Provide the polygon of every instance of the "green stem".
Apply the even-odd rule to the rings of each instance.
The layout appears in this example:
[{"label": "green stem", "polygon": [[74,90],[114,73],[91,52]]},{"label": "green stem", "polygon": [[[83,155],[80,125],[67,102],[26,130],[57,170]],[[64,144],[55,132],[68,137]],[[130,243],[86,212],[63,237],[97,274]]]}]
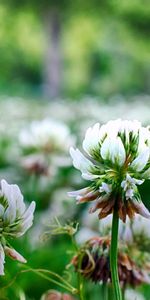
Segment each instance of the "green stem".
[{"label": "green stem", "polygon": [[[83,289],[83,285],[82,274],[81,276],[80,272],[78,272],[78,288],[79,292],[80,300],[84,300]],[[81,262],[79,262],[79,266],[81,266]]]},{"label": "green stem", "polygon": [[[78,291],[80,299],[80,300],[84,300],[83,285],[83,281],[81,273],[78,271],[77,274],[78,287]],[[76,241],[75,242],[74,236],[71,236],[72,240],[72,243],[76,252],[78,252],[79,249],[78,248]],[[81,262],[79,262],[79,270],[80,268]]]},{"label": "green stem", "polygon": [[111,240],[110,255],[110,264],[112,283],[113,289],[115,297],[116,300],[122,300],[121,288],[120,288],[118,272],[118,267],[117,254],[118,236],[118,232],[119,220],[118,213],[116,209],[115,208],[113,213],[112,228]]}]

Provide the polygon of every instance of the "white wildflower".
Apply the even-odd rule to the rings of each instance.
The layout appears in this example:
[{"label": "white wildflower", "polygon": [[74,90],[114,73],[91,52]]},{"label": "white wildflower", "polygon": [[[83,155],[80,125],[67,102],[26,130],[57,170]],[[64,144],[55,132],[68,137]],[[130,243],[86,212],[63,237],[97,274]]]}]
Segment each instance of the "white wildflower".
[{"label": "white wildflower", "polygon": [[70,152],[73,162],[74,167],[81,171],[83,178],[92,181],[91,185],[84,189],[84,192],[72,193],[71,196],[75,196],[79,202],[95,201],[94,207],[89,211],[93,213],[96,209],[100,209],[99,218],[103,218],[112,213],[115,204],[118,208],[119,217],[125,222],[127,214],[131,219],[136,212],[150,219],[150,213],[141,201],[137,186],[142,184],[145,179],[150,179],[150,132],[148,128],[142,127],[140,122],[136,121],[119,120],[110,121],[106,124],[101,126],[98,122],[87,130],[83,144],[84,154],[77,149],[71,148]]},{"label": "white wildflower", "polygon": [[47,152],[60,151],[64,152],[69,149],[70,145],[73,144],[74,139],[70,132],[69,128],[63,123],[57,121],[46,119],[45,119],[41,121],[33,121],[30,126],[30,127],[21,131],[20,134],[19,138],[21,146],[25,149],[40,150],[46,151]]},{"label": "white wildflower", "polygon": [[4,275],[4,268],[5,254],[9,255],[12,258],[20,261],[21,262],[26,262],[26,260],[15,250],[8,245],[7,244],[7,238],[14,238],[22,236],[32,225],[33,221],[33,215],[35,208],[35,202],[32,202],[27,209],[23,200],[23,196],[18,186],[17,185],[9,184],[4,180],[1,180],[0,201],[0,275]]}]

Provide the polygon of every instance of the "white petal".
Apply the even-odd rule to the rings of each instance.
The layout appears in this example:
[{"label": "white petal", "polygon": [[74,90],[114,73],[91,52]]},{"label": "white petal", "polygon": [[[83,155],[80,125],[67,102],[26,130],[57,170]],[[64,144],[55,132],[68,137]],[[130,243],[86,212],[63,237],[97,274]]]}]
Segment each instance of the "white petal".
[{"label": "white petal", "polygon": [[18,186],[13,184],[9,184],[4,180],[2,180],[1,183],[2,195],[6,198],[8,205],[8,207],[5,212],[4,217],[4,221],[9,223],[14,221],[16,217],[19,217],[25,210],[25,205],[23,201],[23,196]]},{"label": "white petal", "polygon": [[6,255],[7,255],[13,259],[18,261],[22,263],[26,263],[27,262],[25,258],[19,253],[14,249],[6,246],[4,248]]},{"label": "white petal", "polygon": [[131,167],[137,171],[138,172],[142,171],[146,165],[149,159],[150,152],[149,147],[146,146],[144,150],[136,157],[138,158],[135,158],[131,164]]},{"label": "white petal", "polygon": [[96,175],[88,173],[82,173],[82,177],[87,180],[91,180],[91,181],[100,177],[100,175]]},{"label": "white petal", "polygon": [[107,137],[107,139],[106,137],[102,145],[101,150],[101,155],[103,159],[109,159],[110,157],[110,149],[111,139]]},{"label": "white petal", "polygon": [[12,185],[13,191],[13,195],[14,199],[16,202],[16,213],[17,217],[21,215],[23,212],[24,214],[25,209],[25,205],[23,200],[23,196],[18,186],[16,185]]},{"label": "white petal", "polygon": [[147,146],[150,146],[149,141],[150,143],[150,132],[148,128],[142,127],[141,126],[139,133],[139,144],[138,151],[140,152],[142,149],[143,145],[145,145],[145,143],[149,145]]},{"label": "white petal", "polygon": [[73,160],[73,163],[74,167],[81,171],[83,173],[89,173],[90,168],[94,166],[93,165],[78,149],[75,150],[72,146],[70,149],[70,154]]},{"label": "white petal", "polygon": [[100,133],[100,125],[101,124],[97,123],[92,127],[88,128],[87,132],[86,130],[85,138],[83,142],[83,148],[89,155],[91,150],[97,147],[100,140],[99,131]]},{"label": "white petal", "polygon": [[127,172],[126,179],[121,182],[121,186],[125,192],[126,197],[127,201],[128,199],[132,199],[132,198],[134,195],[136,188],[137,190],[136,185],[141,185],[144,181],[145,180],[141,180],[131,177]]},{"label": "white petal", "polygon": [[126,178],[126,180],[122,181],[121,185],[122,187],[129,186],[129,185],[131,186],[134,185],[132,186],[137,185],[141,185],[144,181],[145,180],[140,180],[133,177],[131,177],[129,173],[127,173]]},{"label": "white petal", "polygon": [[68,192],[68,194],[67,192],[68,196],[72,197],[83,196],[89,192],[90,190],[88,188],[84,188],[79,190]]},{"label": "white petal", "polygon": [[8,223],[12,223],[15,220],[16,216],[16,202],[13,196],[13,189],[12,185],[9,185],[5,180],[1,180],[1,184],[2,194],[6,199],[8,204],[8,207],[5,212],[4,217],[4,221]]},{"label": "white petal", "polygon": [[132,198],[134,195],[134,190],[132,188],[128,188],[130,189],[127,189],[125,194],[126,196],[127,201],[128,199],[132,199]]},{"label": "white petal", "polygon": [[108,194],[109,192],[110,194],[112,190],[112,186],[108,184],[107,184],[104,182],[102,182],[101,187],[99,189],[100,192],[104,192]]},{"label": "white petal", "polygon": [[138,185],[139,185],[143,184],[144,180],[140,180],[135,178],[132,178],[133,182],[133,184]]},{"label": "white petal", "polygon": [[132,202],[134,205],[139,214],[144,217],[148,219],[150,219],[150,212],[149,211],[145,206],[142,201],[138,201],[132,198]]},{"label": "white petal", "polygon": [[16,217],[19,217],[25,210],[25,205],[23,200],[23,196],[19,188],[16,184],[12,184],[8,186],[10,186],[10,194],[11,192],[10,198],[13,203],[16,203]]},{"label": "white petal", "polygon": [[104,196],[100,197],[94,201],[94,204],[91,208],[90,206],[89,212],[90,214],[95,212],[97,210],[100,203],[103,202],[107,201],[109,196],[106,194]]},{"label": "white petal", "polygon": [[11,185],[6,182],[6,180],[2,179],[1,181],[1,185],[2,195],[6,197],[5,198],[9,200],[10,199],[11,191]]},{"label": "white petal", "polygon": [[35,210],[35,205],[36,207],[35,201],[32,201],[28,208],[24,213],[22,216],[23,219],[27,219],[31,214],[32,216]]},{"label": "white petal", "polygon": [[135,120],[131,121],[129,120],[125,120],[121,122],[121,126],[119,131],[122,133],[124,133],[125,132],[127,140],[129,136],[129,132],[130,134],[131,132],[135,135],[137,135],[139,130],[141,127],[141,123],[139,121]]},{"label": "white petal", "polygon": [[120,137],[113,138],[109,137],[107,137],[104,141],[101,148],[101,155],[103,159],[107,159],[110,160],[114,163],[116,163],[117,162],[119,166],[122,166],[124,163],[126,158],[126,154],[125,151],[124,146],[120,138]]},{"label": "white petal", "polygon": [[0,275],[4,275],[4,270],[5,256],[4,250],[2,245],[0,243]]},{"label": "white petal", "polygon": [[6,210],[4,214],[4,222],[10,224],[14,222],[16,217],[16,208],[14,203],[10,203],[8,208]]},{"label": "white petal", "polygon": [[103,125],[109,137],[110,136],[117,137],[118,133],[122,123],[122,120],[120,119],[116,119],[118,120],[112,120],[108,121],[105,125]]},{"label": "white petal", "polygon": [[22,217],[21,226],[20,230],[17,235],[18,237],[24,234],[32,225],[33,221],[33,216],[34,218],[33,214],[35,210],[35,202],[33,201],[25,212]]}]

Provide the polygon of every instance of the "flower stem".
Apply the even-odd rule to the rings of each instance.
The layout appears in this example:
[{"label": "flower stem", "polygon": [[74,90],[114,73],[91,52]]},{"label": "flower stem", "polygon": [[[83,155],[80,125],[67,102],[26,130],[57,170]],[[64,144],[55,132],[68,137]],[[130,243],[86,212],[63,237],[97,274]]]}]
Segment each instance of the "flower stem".
[{"label": "flower stem", "polygon": [[116,209],[115,208],[113,213],[112,228],[111,240],[110,255],[110,264],[112,283],[113,289],[115,297],[116,300],[122,300],[122,295],[120,286],[119,282],[118,269],[117,254],[118,236],[118,232],[119,220],[118,213]]},{"label": "flower stem", "polygon": [[[80,300],[84,300],[83,285],[83,280],[80,272],[78,271],[77,275],[78,287],[78,291],[80,299]],[[72,243],[76,252],[78,252],[78,250],[79,250],[75,239],[74,238],[73,234],[71,237],[72,241]],[[80,266],[81,262],[79,262],[79,264]],[[80,270],[80,267],[79,268]]]}]

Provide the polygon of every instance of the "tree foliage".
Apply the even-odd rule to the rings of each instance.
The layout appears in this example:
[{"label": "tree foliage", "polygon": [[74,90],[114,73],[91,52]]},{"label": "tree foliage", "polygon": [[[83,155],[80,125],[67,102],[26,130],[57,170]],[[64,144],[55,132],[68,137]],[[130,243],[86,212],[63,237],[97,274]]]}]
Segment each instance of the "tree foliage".
[{"label": "tree foliage", "polygon": [[79,0],[75,1],[68,0],[58,1],[43,1],[27,0],[23,1],[13,0],[2,0],[0,7],[1,22],[0,35],[1,48],[0,50],[1,58],[0,67],[2,71],[0,75],[1,86],[6,87],[9,80],[9,86],[14,86],[25,85],[38,88],[42,82],[44,49],[46,45],[47,38],[45,32],[43,14],[55,10],[59,13],[61,25],[60,47],[63,71],[62,76],[63,95],[79,95],[85,93],[99,94],[108,95],[114,93],[126,93],[149,92],[149,87],[148,80],[150,71],[148,67],[149,53],[149,44],[148,35],[150,28],[150,6],[147,0],[143,1],[118,1],[114,0],[100,1],[96,0],[92,1]]}]

